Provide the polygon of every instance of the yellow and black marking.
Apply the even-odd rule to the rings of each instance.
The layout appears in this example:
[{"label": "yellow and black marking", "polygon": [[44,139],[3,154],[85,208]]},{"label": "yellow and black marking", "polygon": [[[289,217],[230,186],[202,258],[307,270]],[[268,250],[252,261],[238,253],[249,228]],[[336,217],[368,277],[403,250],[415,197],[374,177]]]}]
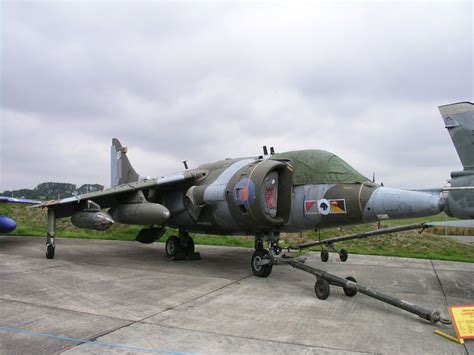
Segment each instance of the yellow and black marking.
[{"label": "yellow and black marking", "polygon": [[330,201],[329,199],[330,209],[330,214],[345,214],[346,212],[346,206],[345,199],[331,199]]}]

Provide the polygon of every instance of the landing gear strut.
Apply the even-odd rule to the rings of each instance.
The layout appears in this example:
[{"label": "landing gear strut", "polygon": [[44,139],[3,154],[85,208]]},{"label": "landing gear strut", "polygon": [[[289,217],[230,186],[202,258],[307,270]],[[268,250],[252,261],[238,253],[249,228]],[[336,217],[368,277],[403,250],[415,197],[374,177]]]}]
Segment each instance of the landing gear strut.
[{"label": "landing gear strut", "polygon": [[55,250],[55,240],[56,220],[53,208],[48,208],[48,229],[46,237],[46,252],[45,254],[47,259],[52,259],[54,258]]},{"label": "landing gear strut", "polygon": [[166,242],[165,249],[167,257],[174,260],[200,260],[200,254],[195,252],[195,245],[193,240],[189,233],[183,231],[179,231],[179,237],[174,235],[169,237]]}]

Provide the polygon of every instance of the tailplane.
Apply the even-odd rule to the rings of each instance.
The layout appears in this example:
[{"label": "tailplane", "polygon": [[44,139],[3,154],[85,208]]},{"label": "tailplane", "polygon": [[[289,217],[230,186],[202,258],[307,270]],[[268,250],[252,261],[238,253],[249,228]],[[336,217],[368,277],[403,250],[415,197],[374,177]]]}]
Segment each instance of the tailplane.
[{"label": "tailplane", "polygon": [[439,109],[452,140],[465,171],[474,171],[474,104],[469,102],[463,102],[441,106],[440,105]]},{"label": "tailplane", "polygon": [[111,187],[127,183],[135,182],[139,180],[139,174],[135,171],[130,162],[127,156],[127,147],[122,147],[121,142],[116,138],[112,138],[111,155]]}]

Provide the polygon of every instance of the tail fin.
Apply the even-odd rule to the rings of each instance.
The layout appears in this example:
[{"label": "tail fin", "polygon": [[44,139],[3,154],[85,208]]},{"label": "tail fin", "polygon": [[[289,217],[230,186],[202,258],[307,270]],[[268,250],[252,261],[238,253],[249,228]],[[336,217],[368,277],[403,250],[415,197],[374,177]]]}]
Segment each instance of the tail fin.
[{"label": "tail fin", "polygon": [[139,175],[134,169],[131,165],[129,160],[126,155],[127,151],[127,147],[122,147],[121,142],[116,138],[112,138],[111,155],[111,187],[126,183],[135,182],[139,180]]},{"label": "tail fin", "polygon": [[459,157],[465,170],[474,170],[474,104],[469,102],[462,102],[441,106],[439,108],[440,112],[454,144]]}]

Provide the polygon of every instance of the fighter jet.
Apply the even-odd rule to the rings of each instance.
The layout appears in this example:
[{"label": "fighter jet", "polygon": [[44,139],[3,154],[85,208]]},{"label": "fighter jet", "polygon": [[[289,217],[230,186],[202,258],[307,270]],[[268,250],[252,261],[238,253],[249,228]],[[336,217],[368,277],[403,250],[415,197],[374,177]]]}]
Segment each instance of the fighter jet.
[{"label": "fighter jet", "polygon": [[[80,228],[104,230],[116,223],[144,226],[135,239],[143,243],[151,243],[159,239],[167,228],[175,228],[179,233],[166,239],[166,255],[173,259],[193,258],[197,256],[191,233],[200,233],[255,236],[255,249],[251,261],[252,273],[260,278],[269,276],[276,259],[283,252],[279,244],[280,233],[301,231],[374,222],[381,220],[432,216],[444,211],[450,216],[465,219],[474,218],[474,136],[474,103],[463,102],[438,107],[463,165],[464,170],[451,173],[451,187],[421,190],[411,190],[381,186],[364,176],[335,154],[321,150],[306,150],[275,153],[273,148],[258,156],[221,160],[171,175],[154,178],[141,177],[132,166],[127,156],[127,150],[115,137],[112,141],[111,154],[111,187],[104,190],[45,203],[38,206],[48,209],[47,258],[54,258],[56,237],[55,222],[57,218],[70,217],[73,224]],[[382,234],[382,230],[311,243],[322,245],[322,260],[327,261],[328,250],[334,250],[334,242]],[[338,253],[342,261],[347,260],[347,252],[339,249]],[[415,228],[411,225],[405,229]]]},{"label": "fighter jet", "polygon": [[[0,234],[7,233],[9,233],[16,229],[16,221],[6,216],[0,214]],[[0,203],[13,203],[28,204],[33,205],[41,203],[41,201],[18,198],[15,198],[3,196],[0,196]]]}]

